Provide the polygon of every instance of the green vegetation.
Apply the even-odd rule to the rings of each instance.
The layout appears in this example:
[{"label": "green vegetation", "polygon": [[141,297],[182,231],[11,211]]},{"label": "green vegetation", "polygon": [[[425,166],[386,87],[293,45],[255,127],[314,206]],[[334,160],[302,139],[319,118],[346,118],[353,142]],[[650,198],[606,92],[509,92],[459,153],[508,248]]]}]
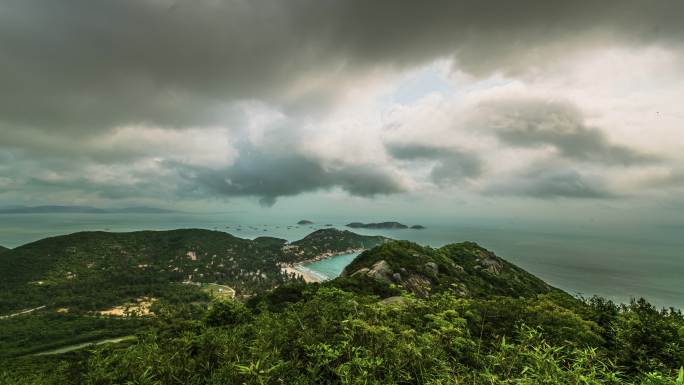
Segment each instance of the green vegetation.
[{"label": "green vegetation", "polygon": [[46,239],[23,246],[2,254],[0,258],[0,270],[7,276],[0,283],[0,314],[37,306],[66,307],[73,311],[99,310],[129,302],[141,297],[149,297],[177,302],[201,300],[203,294],[191,285],[182,285],[181,282],[214,282],[225,284],[243,292],[271,288],[284,282],[279,269],[274,262],[277,258],[277,249],[260,243],[234,237],[226,233],[203,230],[178,230],[161,232],[148,231],[131,233],[86,232]]},{"label": "green vegetation", "polygon": [[201,290],[206,293],[212,298],[220,300],[227,300],[235,298],[235,290],[227,286],[213,283],[204,283],[200,285]]},{"label": "green vegetation", "polygon": [[502,295],[514,297],[541,294],[556,290],[535,276],[500,258],[489,251],[472,242],[452,244],[436,249],[425,247],[406,241],[392,241],[367,251],[358,256],[343,272],[344,276],[363,274],[397,284],[418,295],[424,296],[434,290],[450,290],[464,297],[483,297],[495,295]]},{"label": "green vegetation", "polygon": [[9,249],[0,245],[0,253],[2,253],[9,250]]},{"label": "green vegetation", "polygon": [[[273,290],[254,290],[255,295],[244,301],[217,298],[211,303],[159,300],[155,305],[155,317],[110,318],[52,314],[47,308],[31,314],[0,320],[0,343],[11,348],[0,361],[0,384],[352,384],[680,384],[684,383],[684,315],[676,309],[657,309],[642,299],[621,306],[601,298],[577,299],[545,284],[539,279],[473,243],[451,244],[435,250],[404,241],[391,241],[375,239],[380,245],[363,253],[347,268],[345,276],[318,285],[294,281],[276,286]],[[108,344],[62,355],[33,357],[23,354],[42,350],[52,341],[62,339],[73,329],[74,336],[103,337],[93,323],[105,322],[99,327],[112,330],[110,336],[131,334],[132,327],[138,328],[137,339],[118,344]],[[295,246],[312,253],[351,247],[355,234],[344,232],[314,233]],[[271,249],[274,263],[293,258],[290,247],[272,239],[245,242],[282,247],[282,255]],[[219,286],[204,283],[194,287],[206,295]],[[178,245],[187,245],[187,233]],[[38,332],[57,326],[45,335]],[[25,330],[21,324],[35,323]],[[34,344],[29,350],[21,343]],[[180,256],[189,250],[181,247]]]},{"label": "green vegetation", "polygon": [[39,306],[54,308],[68,308],[70,312],[95,311],[135,301],[139,298],[146,297],[177,303],[207,300],[205,295],[193,283],[216,283],[231,287],[240,295],[250,295],[282,285],[291,278],[281,272],[278,262],[312,258],[324,253],[338,253],[353,248],[365,248],[374,246],[384,241],[383,237],[368,237],[331,229],[318,231],[288,246],[285,240],[269,237],[260,237],[253,240],[238,238],[224,232],[189,229],[169,231],[147,231],[128,233],[84,232],[41,240],[3,253],[0,257],[0,271],[4,272],[0,284],[0,316]]},{"label": "green vegetation", "polygon": [[380,236],[366,236],[357,234],[349,231],[331,228],[318,230],[308,235],[302,239],[294,242],[283,248],[285,255],[285,261],[290,262],[294,262],[312,259],[324,255],[330,255],[346,253],[356,250],[368,249],[389,241],[388,238]]},{"label": "green vegetation", "polygon": [[133,318],[129,319],[110,317],[83,316],[45,311],[41,311],[36,314],[30,314],[8,318],[0,321],[0,359],[43,352],[69,345],[132,334],[142,327],[149,323],[149,319],[141,318]]},{"label": "green vegetation", "polygon": [[[261,300],[245,305],[234,301],[214,303],[210,310],[200,314],[177,308],[162,312],[153,329],[139,337],[139,342],[126,346],[101,346],[83,361],[64,361],[65,373],[73,373],[72,366],[81,370],[76,382],[51,371],[41,372],[40,383],[139,384],[417,384],[676,384],[679,368],[684,358],[684,335],[670,335],[672,329],[683,330],[684,320],[679,312],[656,310],[641,301],[620,307],[605,301],[575,301],[572,309],[564,306],[565,299],[549,294],[526,298],[494,300],[463,299],[448,291],[422,299],[406,293],[391,305],[375,297],[341,290],[331,285],[301,285],[295,290],[301,297],[275,311]],[[12,384],[15,379],[12,372],[4,372],[5,383]],[[598,319],[608,323],[609,329],[599,325]]]}]

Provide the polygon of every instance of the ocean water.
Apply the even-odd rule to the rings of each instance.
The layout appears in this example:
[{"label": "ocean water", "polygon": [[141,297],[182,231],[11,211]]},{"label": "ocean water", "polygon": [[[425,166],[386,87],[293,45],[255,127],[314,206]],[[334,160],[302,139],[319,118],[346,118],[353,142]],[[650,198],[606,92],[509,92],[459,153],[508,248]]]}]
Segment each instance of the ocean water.
[{"label": "ocean water", "polygon": [[[653,228],[620,228],[598,229],[528,224],[479,223],[475,225],[466,223],[433,223],[422,221],[428,228],[424,230],[384,230],[354,229],[358,233],[410,240],[420,244],[437,247],[450,243],[468,240],[476,242],[500,256],[542,278],[550,284],[574,294],[589,296],[596,294],[621,302],[637,297],[644,297],[658,306],[684,308],[684,238],[682,228],[671,227]],[[46,237],[82,231],[101,230],[114,231],[165,230],[181,228],[200,228],[223,231],[245,238],[268,235],[294,241],[323,226],[318,225],[302,226],[294,225],[300,218],[277,218],[241,213],[206,214],[24,214],[0,215],[0,245],[14,247]],[[311,264],[308,268],[327,277],[337,276],[352,259],[354,255],[344,255]],[[319,222],[343,229],[344,224],[359,218],[321,218]]]},{"label": "ocean water", "polygon": [[350,264],[359,253],[351,253],[347,254],[344,254],[333,257],[310,263],[304,264],[302,265],[307,269],[317,273],[325,279],[331,279],[339,276],[347,265]]}]

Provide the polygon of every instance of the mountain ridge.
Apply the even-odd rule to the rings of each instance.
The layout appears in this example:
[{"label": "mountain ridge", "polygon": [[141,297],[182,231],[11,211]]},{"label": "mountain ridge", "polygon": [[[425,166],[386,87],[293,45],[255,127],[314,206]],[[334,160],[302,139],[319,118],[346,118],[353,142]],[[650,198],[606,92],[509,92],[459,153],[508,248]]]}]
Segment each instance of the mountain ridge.
[{"label": "mountain ridge", "polygon": [[421,296],[426,296],[435,290],[439,291],[450,290],[464,297],[481,297],[495,295],[503,295],[516,297],[523,296],[528,297],[560,290],[552,287],[539,278],[498,256],[474,242],[452,243],[436,249],[407,241],[391,241],[362,253],[347,266],[342,273],[343,278],[365,275],[381,281],[401,286],[408,291]]}]

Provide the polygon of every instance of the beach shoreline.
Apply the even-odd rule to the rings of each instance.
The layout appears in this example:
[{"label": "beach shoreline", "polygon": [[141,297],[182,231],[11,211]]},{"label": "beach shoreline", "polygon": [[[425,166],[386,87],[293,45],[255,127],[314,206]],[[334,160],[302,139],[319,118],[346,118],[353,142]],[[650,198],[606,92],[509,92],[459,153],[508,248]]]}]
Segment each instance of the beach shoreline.
[{"label": "beach shoreline", "polygon": [[288,275],[294,275],[303,278],[306,283],[312,283],[323,282],[325,279],[322,277],[313,273],[307,269],[306,269],[299,263],[294,264],[281,264],[281,270]]},{"label": "beach shoreline", "polygon": [[288,275],[293,275],[303,278],[308,283],[322,282],[331,278],[320,274],[318,274],[303,266],[303,265],[347,254],[356,253],[361,253],[367,249],[361,248],[351,248],[346,250],[335,252],[324,252],[309,259],[294,263],[281,263],[280,266],[282,271]]}]

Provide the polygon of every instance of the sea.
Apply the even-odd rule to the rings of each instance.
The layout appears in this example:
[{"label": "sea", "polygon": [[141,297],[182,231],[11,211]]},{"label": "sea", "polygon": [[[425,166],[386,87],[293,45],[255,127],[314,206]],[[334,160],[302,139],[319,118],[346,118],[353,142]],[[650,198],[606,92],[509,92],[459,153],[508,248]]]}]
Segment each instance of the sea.
[{"label": "sea", "polygon": [[[678,227],[613,229],[608,231],[537,224],[468,223],[443,221],[432,223],[428,220],[419,223],[425,225],[426,229],[375,230],[367,229],[352,229],[356,233],[409,240],[424,245],[436,247],[455,242],[474,241],[505,259],[536,275],[552,285],[573,294],[587,297],[599,295],[617,302],[628,302],[633,298],[643,297],[659,307],[684,308],[684,228]],[[295,241],[318,229],[329,227],[347,229],[344,225],[359,218],[324,218],[312,225],[295,225],[300,218],[273,217],[226,212],[206,214],[173,213],[161,214],[0,214],[0,245],[12,248],[47,237],[82,231],[110,231],[165,230],[183,228],[200,228],[227,232],[239,237],[252,239],[259,236],[273,236]],[[335,278],[357,254],[347,254],[309,264],[304,266],[324,278]]]}]

